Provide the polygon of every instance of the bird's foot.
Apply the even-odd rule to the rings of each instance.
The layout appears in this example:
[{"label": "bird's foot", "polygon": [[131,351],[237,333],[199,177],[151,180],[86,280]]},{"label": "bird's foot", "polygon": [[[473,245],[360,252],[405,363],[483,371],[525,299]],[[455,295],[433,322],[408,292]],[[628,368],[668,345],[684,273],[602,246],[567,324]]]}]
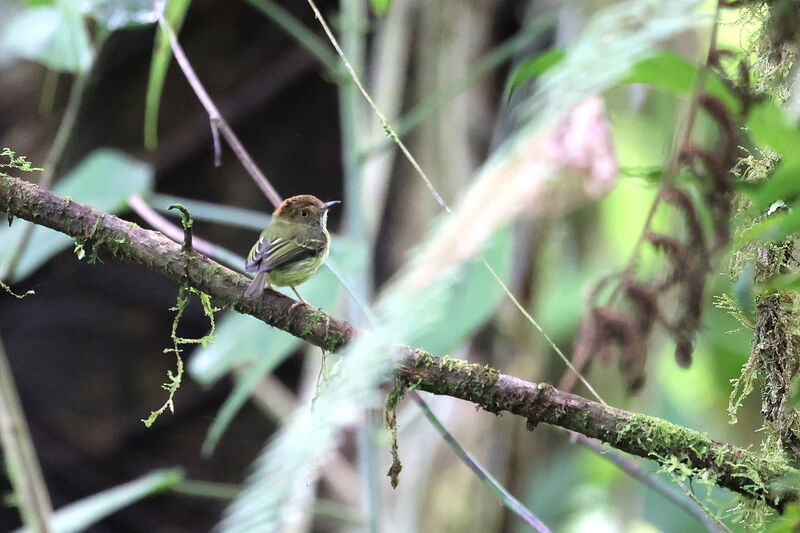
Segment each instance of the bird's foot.
[{"label": "bird's foot", "polygon": [[302,299],[300,299],[292,304],[289,309],[290,314],[296,307],[301,306],[305,306],[311,309],[313,309],[313,308],[309,303]]},{"label": "bird's foot", "polygon": [[290,312],[296,307],[300,305],[303,305],[313,310],[313,306],[312,306],[302,298],[295,288],[295,287],[292,286],[291,288],[295,295],[296,295],[298,299],[299,300],[292,304],[292,305],[289,310]]}]

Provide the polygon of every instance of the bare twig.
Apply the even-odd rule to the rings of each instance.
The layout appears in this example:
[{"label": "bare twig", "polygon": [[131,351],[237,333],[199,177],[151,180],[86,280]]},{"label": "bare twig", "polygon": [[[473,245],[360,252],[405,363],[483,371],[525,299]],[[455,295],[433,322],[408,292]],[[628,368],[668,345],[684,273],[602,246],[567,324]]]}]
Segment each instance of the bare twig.
[{"label": "bare twig", "polygon": [[489,489],[497,493],[497,498],[531,527],[541,533],[550,533],[550,529],[524,505],[504,488],[500,482],[494,478],[490,472],[473,458],[469,451],[462,447],[455,438],[441,423],[433,414],[430,408],[416,391],[411,391],[409,395],[414,402],[418,405],[427,419],[461,459]]},{"label": "bare twig", "polygon": [[[153,209],[138,195],[131,195],[128,199],[128,204],[132,210],[148,224],[177,243],[185,242],[185,232],[179,227],[168,220]],[[192,241],[192,247],[200,253],[213,258],[234,268],[240,269],[244,263],[244,258],[225,248],[193,234]]]},{"label": "bare twig", "polygon": [[158,20],[159,25],[169,39],[174,56],[186,78],[193,90],[208,114],[214,139],[215,153],[215,161],[219,161],[219,146],[215,132],[220,131],[239,160],[275,208],[281,204],[282,198],[258,167],[233,131],[223,117],[203,86],[178,41],[176,35],[163,16],[163,12],[159,11]]}]

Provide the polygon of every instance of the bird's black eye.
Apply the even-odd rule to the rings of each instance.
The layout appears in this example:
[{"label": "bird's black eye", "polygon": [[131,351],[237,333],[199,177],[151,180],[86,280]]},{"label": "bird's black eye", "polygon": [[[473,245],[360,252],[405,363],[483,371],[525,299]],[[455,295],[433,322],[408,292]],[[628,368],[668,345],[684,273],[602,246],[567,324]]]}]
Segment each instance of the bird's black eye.
[{"label": "bird's black eye", "polygon": [[308,211],[304,209],[300,211],[300,215],[303,217],[307,217],[308,215]]}]

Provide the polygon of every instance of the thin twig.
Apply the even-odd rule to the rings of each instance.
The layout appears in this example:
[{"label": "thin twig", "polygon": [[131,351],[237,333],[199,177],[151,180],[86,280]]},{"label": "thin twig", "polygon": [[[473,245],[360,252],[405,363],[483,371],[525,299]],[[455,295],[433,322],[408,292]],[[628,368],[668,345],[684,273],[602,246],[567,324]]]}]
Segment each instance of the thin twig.
[{"label": "thin twig", "polygon": [[[176,35],[163,16],[163,11],[158,10],[158,22],[160,27],[166,34],[170,42],[173,54],[188,82],[208,114],[212,127],[212,133],[219,129],[231,148],[246,170],[275,208],[279,207],[283,199],[259,168],[225,120],[203,86],[178,41]],[[219,154],[215,152],[215,160],[219,159]],[[215,150],[219,145],[215,140]]]},{"label": "thin twig", "polygon": [[388,120],[374,102],[369,94],[365,89],[359,77],[342,50],[337,40],[333,34],[324,18],[313,0],[307,0],[316,17],[341,59],[354,82],[370,106],[378,117],[388,136],[393,139],[408,160],[417,172],[422,178],[431,194],[443,209],[449,213],[450,209],[433,185],[431,181],[394,130],[391,126]]},{"label": "thin twig", "polygon": [[509,492],[505,488],[495,477],[469,453],[441,423],[421,397],[416,391],[410,391],[409,396],[420,408],[427,419],[461,459],[489,489],[493,491],[501,502],[534,529],[542,533],[549,533],[551,530],[525,506]]},{"label": "thin twig", "polygon": [[[131,195],[128,199],[128,204],[133,211],[152,227],[156,229],[177,243],[181,243],[185,242],[185,235],[184,230],[169,221],[154,210],[138,195]],[[191,247],[205,255],[216,258],[235,267],[245,263],[243,260],[229,263],[231,257],[234,253],[204,239],[193,235]]]}]

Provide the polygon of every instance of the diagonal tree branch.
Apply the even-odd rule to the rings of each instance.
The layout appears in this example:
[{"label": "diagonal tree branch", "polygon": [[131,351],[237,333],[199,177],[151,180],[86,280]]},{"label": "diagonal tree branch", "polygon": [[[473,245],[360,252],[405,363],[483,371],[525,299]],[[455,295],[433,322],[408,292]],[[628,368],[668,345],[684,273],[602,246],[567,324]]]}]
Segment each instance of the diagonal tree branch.
[{"label": "diagonal tree branch", "polygon": [[355,330],[349,323],[337,320],[317,311],[299,306],[290,309],[295,301],[275,291],[266,290],[261,298],[246,299],[242,294],[250,279],[194,251],[190,253],[188,265],[180,246],[159,232],[144,229],[133,223],[99,211],[82,203],[67,199],[22,180],[0,174],[0,211],[5,211],[11,217],[21,218],[66,234],[100,253],[106,252],[119,261],[137,264],[156,271],[178,282],[188,281],[191,285],[237,311],[254,316],[273,326],[305,340],[330,352],[334,352],[349,340]]},{"label": "diagonal tree branch", "polygon": [[[788,503],[798,499],[798,491],[791,481],[800,478],[800,472],[781,462],[767,460],[755,453],[710,439],[698,432],[657,418],[609,407],[547,385],[534,383],[501,373],[493,368],[447,357],[437,358],[421,350],[406,347],[396,377],[405,387],[467,400],[495,414],[505,411],[527,418],[530,430],[540,423],[562,427],[602,441],[621,451],[656,461],[667,469],[689,475],[701,474],[718,485],[781,510]],[[180,283],[185,281],[239,312],[250,315],[333,353],[346,344],[356,332],[354,326],[317,311],[298,306],[292,309],[293,300],[275,291],[265,291],[260,298],[250,299],[242,296],[249,279],[193,251],[187,263],[180,246],[163,235],[39,188],[25,181],[0,173],[0,211],[64,233],[100,253],[107,253],[120,261],[138,264],[158,272]]]}]

